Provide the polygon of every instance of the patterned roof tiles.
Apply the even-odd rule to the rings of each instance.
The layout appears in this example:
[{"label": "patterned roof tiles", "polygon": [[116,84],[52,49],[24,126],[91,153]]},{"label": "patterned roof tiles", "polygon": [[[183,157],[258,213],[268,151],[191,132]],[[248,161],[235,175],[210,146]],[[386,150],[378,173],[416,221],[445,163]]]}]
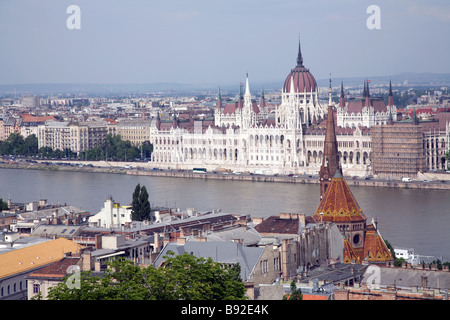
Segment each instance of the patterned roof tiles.
[{"label": "patterned roof tiles", "polygon": [[390,251],[387,247],[384,241],[377,231],[373,225],[368,225],[366,229],[365,237],[364,250],[364,255],[370,262],[375,263],[384,263],[393,259]]},{"label": "patterned roof tiles", "polygon": [[[331,182],[313,216],[316,221],[340,222],[351,221],[353,222],[358,221],[365,221],[367,219],[357,202],[343,177],[334,177]],[[323,212],[323,216],[319,214]]]}]

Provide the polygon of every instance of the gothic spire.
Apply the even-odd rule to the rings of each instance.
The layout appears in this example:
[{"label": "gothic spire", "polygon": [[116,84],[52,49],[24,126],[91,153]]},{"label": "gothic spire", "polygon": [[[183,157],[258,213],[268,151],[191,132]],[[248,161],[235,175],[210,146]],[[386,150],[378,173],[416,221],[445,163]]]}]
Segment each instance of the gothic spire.
[{"label": "gothic spire", "polygon": [[218,93],[217,108],[218,109],[220,110],[222,107],[222,101],[220,87],[219,85]]},{"label": "gothic spire", "polygon": [[342,108],[346,107],[345,106],[345,95],[344,90],[343,83],[341,80],[341,88],[340,99],[339,106]]},{"label": "gothic spire", "polygon": [[392,86],[391,81],[390,79],[389,88],[388,102],[388,106],[390,107],[394,106],[393,95],[392,90]]},{"label": "gothic spire", "polygon": [[365,83],[365,106],[369,107],[371,106],[371,102],[369,88],[369,84],[370,80],[366,80]]},{"label": "gothic spire", "polygon": [[301,51],[300,38],[299,36],[298,56],[297,59],[297,66],[303,66],[303,60]]},{"label": "gothic spire", "polygon": [[339,163],[339,159],[335,126],[333,110],[333,106],[329,104],[328,108],[328,112],[326,124],[326,131],[325,136],[323,158],[322,163],[319,174],[320,184],[321,198],[322,198],[332,178],[337,174],[343,175]]},{"label": "gothic spire", "polygon": [[261,90],[260,106],[260,109],[263,109],[264,108],[266,104],[265,102],[264,91],[263,87],[262,85]]}]

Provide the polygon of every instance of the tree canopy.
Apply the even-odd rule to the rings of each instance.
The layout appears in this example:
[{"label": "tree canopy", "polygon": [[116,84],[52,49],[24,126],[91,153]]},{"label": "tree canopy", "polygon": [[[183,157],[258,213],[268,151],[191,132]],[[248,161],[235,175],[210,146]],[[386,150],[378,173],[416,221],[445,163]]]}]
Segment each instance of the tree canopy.
[{"label": "tree canopy", "polygon": [[145,186],[141,187],[138,183],[132,195],[132,220],[139,221],[150,220],[151,208],[149,200],[149,195],[147,191]]},{"label": "tree canopy", "polygon": [[48,300],[236,300],[245,299],[245,287],[239,277],[240,266],[236,265],[232,267],[215,262],[210,258],[199,258],[186,253],[174,257],[172,252],[166,258],[164,266],[157,268],[153,266],[145,267],[136,266],[132,261],[119,258],[109,262],[103,277],[93,276],[90,271],[81,271],[80,276],[80,284],[78,288],[66,285],[65,281],[50,289],[48,295]]},{"label": "tree canopy", "polygon": [[289,294],[285,294],[282,299],[283,300],[303,300],[303,295],[301,289],[302,288],[297,288],[295,279],[294,278],[291,282],[290,287],[291,293]]},{"label": "tree canopy", "polygon": [[[94,161],[103,160],[128,161],[140,158],[150,158],[153,148],[150,142],[146,141],[139,147],[133,146],[129,140],[122,140],[121,135],[114,135],[108,134],[104,142],[97,147],[89,149],[79,154],[78,158],[85,160],[90,160]],[[12,155],[33,156],[37,155],[48,158],[56,158],[63,157],[76,158],[77,154],[69,149],[61,150],[54,150],[49,147],[42,147],[38,149],[38,138],[33,134],[24,139],[22,135],[18,133],[13,133],[4,141],[0,141],[0,155]]]}]

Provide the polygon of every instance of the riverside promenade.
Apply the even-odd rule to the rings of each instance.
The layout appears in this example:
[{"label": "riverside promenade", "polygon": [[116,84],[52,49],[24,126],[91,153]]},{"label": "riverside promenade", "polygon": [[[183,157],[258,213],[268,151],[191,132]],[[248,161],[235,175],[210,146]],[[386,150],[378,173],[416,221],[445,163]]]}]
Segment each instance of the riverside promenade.
[{"label": "riverside promenade", "polygon": [[[176,178],[195,179],[205,179],[258,182],[277,183],[310,184],[319,184],[318,176],[314,175],[263,175],[259,175],[248,173],[242,173],[236,174],[228,171],[199,173],[195,173],[190,170],[183,170],[169,169],[165,170],[151,167],[151,164],[138,162],[75,161],[60,161],[56,160],[48,161],[35,161],[31,162],[24,160],[20,161],[0,161],[0,168],[38,170],[66,171],[99,173],[122,174]],[[425,173],[422,180],[414,180],[410,182],[404,182],[400,180],[374,179],[350,177],[345,177],[347,182],[350,186],[363,187],[399,188],[410,189],[446,190],[450,188],[450,174],[446,173]],[[430,181],[425,179],[429,177]]]}]

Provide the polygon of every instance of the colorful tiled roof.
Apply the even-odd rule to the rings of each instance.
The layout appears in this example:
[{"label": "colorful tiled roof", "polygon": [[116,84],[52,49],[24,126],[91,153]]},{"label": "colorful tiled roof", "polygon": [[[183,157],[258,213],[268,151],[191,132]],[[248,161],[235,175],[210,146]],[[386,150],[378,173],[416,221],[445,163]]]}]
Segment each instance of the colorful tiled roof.
[{"label": "colorful tiled roof", "polygon": [[369,262],[376,263],[384,263],[392,260],[392,256],[390,251],[387,247],[384,241],[375,228],[372,224],[366,227],[365,239],[364,246],[364,257],[368,259]]},{"label": "colorful tiled roof", "polygon": [[[368,220],[367,219],[348,186],[345,180],[342,176],[335,176],[332,180],[323,197],[313,217],[316,221],[333,222],[343,222],[347,221],[351,222]],[[323,212],[323,215],[319,214]]]},{"label": "colorful tiled roof", "polygon": [[343,263],[350,263],[355,262],[360,263],[360,259],[351,245],[348,239],[344,239],[344,246],[343,259]]}]

